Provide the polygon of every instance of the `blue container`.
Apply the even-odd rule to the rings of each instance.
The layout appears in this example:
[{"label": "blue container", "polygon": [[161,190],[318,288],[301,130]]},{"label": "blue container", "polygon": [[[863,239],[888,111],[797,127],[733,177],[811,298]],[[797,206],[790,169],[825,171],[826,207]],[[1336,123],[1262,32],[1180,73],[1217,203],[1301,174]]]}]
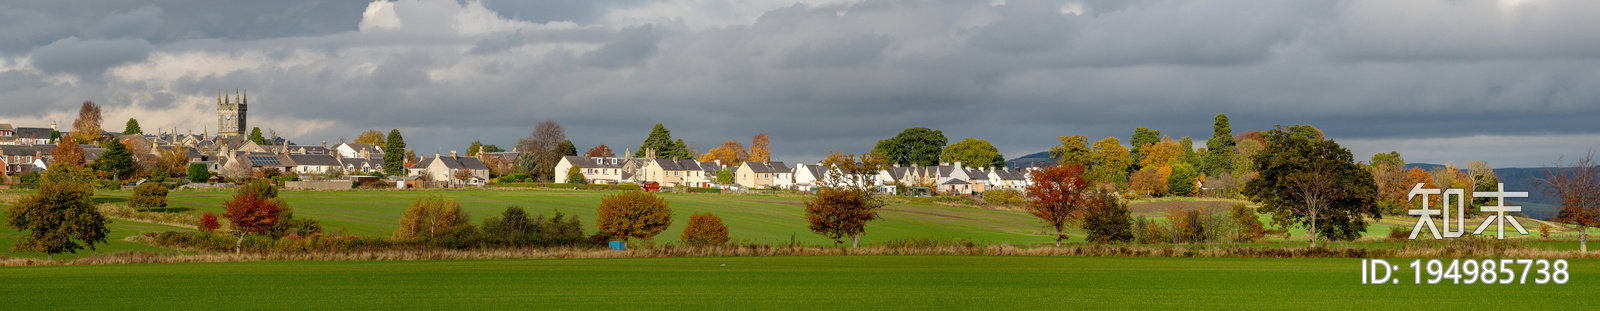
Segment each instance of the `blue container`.
[{"label": "blue container", "polygon": [[626,242],[624,241],[611,241],[610,240],[609,245],[612,250],[621,251],[627,250],[626,249]]}]

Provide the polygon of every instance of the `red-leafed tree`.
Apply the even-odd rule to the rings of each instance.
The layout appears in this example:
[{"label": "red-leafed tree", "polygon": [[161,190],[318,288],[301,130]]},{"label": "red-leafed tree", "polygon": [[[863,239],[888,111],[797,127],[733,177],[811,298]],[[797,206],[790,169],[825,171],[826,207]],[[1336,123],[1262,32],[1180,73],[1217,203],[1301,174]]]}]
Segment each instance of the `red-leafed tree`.
[{"label": "red-leafed tree", "polygon": [[1062,241],[1068,238],[1064,232],[1068,225],[1081,217],[1087,202],[1086,193],[1090,190],[1087,179],[1083,177],[1083,166],[1071,164],[1044,167],[1030,172],[1030,177],[1035,183],[1027,188],[1029,194],[1034,198],[1027,207],[1029,213],[1043,220],[1056,230],[1056,246],[1060,246]]},{"label": "red-leafed tree", "polygon": [[685,245],[692,246],[709,246],[726,244],[729,240],[728,229],[719,217],[709,213],[692,215],[680,238]]},{"label": "red-leafed tree", "polygon": [[241,252],[242,242],[246,235],[253,233],[260,233],[273,225],[279,218],[279,213],[283,210],[285,203],[280,199],[268,197],[245,191],[240,191],[230,200],[224,203],[227,212],[223,216],[228,218],[232,227],[239,237],[236,243],[236,254]]},{"label": "red-leafed tree", "polygon": [[593,157],[615,157],[614,153],[608,146],[604,144],[599,145],[594,147],[585,152],[584,156]]},{"label": "red-leafed tree", "polygon": [[220,224],[217,217],[214,213],[210,212],[206,212],[200,217],[199,222],[199,229],[205,232],[210,233],[215,231],[220,228]]}]

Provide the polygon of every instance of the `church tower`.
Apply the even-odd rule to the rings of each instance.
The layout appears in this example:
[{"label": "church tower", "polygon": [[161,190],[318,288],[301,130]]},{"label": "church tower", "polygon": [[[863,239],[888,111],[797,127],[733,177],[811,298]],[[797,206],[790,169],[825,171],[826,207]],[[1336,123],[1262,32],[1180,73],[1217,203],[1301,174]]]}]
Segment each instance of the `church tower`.
[{"label": "church tower", "polygon": [[248,134],[246,119],[248,102],[247,97],[244,93],[235,93],[225,97],[219,89],[218,99],[219,129],[218,136],[223,137],[242,137]]}]

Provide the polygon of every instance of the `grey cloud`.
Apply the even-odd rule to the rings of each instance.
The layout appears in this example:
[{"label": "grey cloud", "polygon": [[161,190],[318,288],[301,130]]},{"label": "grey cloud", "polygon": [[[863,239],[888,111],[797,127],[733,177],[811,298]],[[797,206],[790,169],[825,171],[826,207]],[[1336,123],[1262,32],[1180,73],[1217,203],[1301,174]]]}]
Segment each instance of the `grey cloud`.
[{"label": "grey cloud", "polygon": [[[1564,2],[1533,3],[1509,23],[1467,13],[1478,11],[1431,9],[1426,5],[1496,5],[1491,2],[1086,1],[1081,15],[1060,13],[1057,1],[1011,0],[999,7],[972,1],[880,1],[826,6],[795,5],[769,10],[750,24],[694,30],[672,22],[632,27],[587,24],[612,7],[639,4],[554,2],[548,16],[526,13],[541,4],[490,1],[500,15],[538,22],[572,20],[581,24],[577,29],[543,29],[469,37],[444,34],[346,32],[359,20],[360,11],[332,18],[295,9],[274,10],[265,20],[315,19],[289,28],[201,32],[172,23],[187,15],[165,5],[161,30],[150,39],[161,53],[265,54],[284,61],[213,75],[188,75],[171,82],[170,91],[155,91],[163,81],[86,82],[82,89],[25,80],[36,77],[9,71],[0,76],[0,100],[58,104],[58,97],[167,100],[164,94],[213,94],[216,88],[248,87],[259,125],[284,129],[283,120],[326,120],[333,125],[295,139],[303,143],[352,137],[366,128],[401,128],[419,152],[460,149],[473,139],[508,146],[545,118],[560,122],[580,148],[606,143],[615,149],[636,148],[652,124],[663,123],[677,136],[706,149],[726,140],[748,141],[755,133],[770,133],[779,160],[815,161],[831,149],[858,153],[909,126],[943,129],[952,140],[973,137],[989,140],[1011,157],[1044,150],[1060,135],[1114,136],[1126,141],[1134,127],[1152,127],[1168,135],[1205,140],[1216,112],[1230,114],[1235,132],[1266,129],[1275,124],[1313,124],[1341,141],[1426,140],[1487,134],[1592,138],[1600,129],[1592,123],[1600,114],[1600,61],[1594,58],[1600,24],[1585,16],[1596,4]],[[41,46],[68,35],[44,26],[17,33],[0,28],[0,40]],[[1435,21],[1459,18],[1452,27],[1413,26],[1366,5]],[[1485,150],[1479,156],[1502,163],[1539,156]],[[95,21],[116,11],[131,17],[143,4],[86,13]],[[1436,152],[1400,150],[1411,161],[1444,159]],[[347,25],[326,33],[307,25]],[[320,2],[298,2],[278,7],[325,6]],[[34,44],[43,33],[55,33],[54,39]]]},{"label": "grey cloud", "polygon": [[114,12],[109,14],[87,33],[95,37],[104,38],[118,38],[127,37],[144,38],[155,34],[164,23],[163,16],[165,10],[155,6],[146,6],[125,12]]},{"label": "grey cloud", "polygon": [[81,40],[76,37],[68,37],[34,49],[31,54],[33,66],[43,71],[53,73],[65,72],[77,74],[85,78],[93,78],[111,67],[130,62],[145,61],[152,49],[151,44],[143,39],[123,39],[105,40],[99,39]]},{"label": "grey cloud", "polygon": [[655,55],[657,50],[657,44],[661,39],[660,34],[656,33],[652,25],[644,25],[642,26],[633,26],[622,29],[615,40],[605,44],[598,49],[584,54],[582,58],[584,63],[590,66],[613,69],[623,67],[637,66],[647,59]]}]

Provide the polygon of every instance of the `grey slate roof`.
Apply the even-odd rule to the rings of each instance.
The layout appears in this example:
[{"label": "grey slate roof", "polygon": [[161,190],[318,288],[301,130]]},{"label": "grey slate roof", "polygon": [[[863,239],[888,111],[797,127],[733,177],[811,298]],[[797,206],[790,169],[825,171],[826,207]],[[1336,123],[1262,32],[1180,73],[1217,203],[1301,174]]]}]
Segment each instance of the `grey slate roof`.
[{"label": "grey slate roof", "polygon": [[16,135],[18,138],[41,139],[48,139],[52,130],[48,128],[41,128],[19,127],[16,130]]},{"label": "grey slate roof", "polygon": [[773,173],[774,171],[771,166],[766,163],[762,162],[744,162],[745,165],[749,166],[753,173]]},{"label": "grey slate roof", "polygon": [[445,166],[444,168],[448,170],[466,169],[473,170],[488,170],[487,166],[483,164],[480,160],[474,157],[458,157],[440,156],[436,162],[434,157],[426,157],[409,169],[426,169],[437,163]]},{"label": "grey slate roof", "polygon": [[654,162],[664,170],[682,170],[682,168],[678,165],[677,161],[670,159],[655,159]]},{"label": "grey slate roof", "polygon": [[943,185],[958,185],[971,184],[967,182],[959,179],[950,179],[943,183],[940,184]]},{"label": "grey slate roof", "polygon": [[770,161],[765,163],[771,168],[772,172],[777,173],[787,173],[791,172],[791,168],[787,167],[785,163],[780,161]]},{"label": "grey slate roof", "polygon": [[291,154],[287,156],[297,165],[316,166],[340,166],[338,159],[330,155],[320,154]]}]

